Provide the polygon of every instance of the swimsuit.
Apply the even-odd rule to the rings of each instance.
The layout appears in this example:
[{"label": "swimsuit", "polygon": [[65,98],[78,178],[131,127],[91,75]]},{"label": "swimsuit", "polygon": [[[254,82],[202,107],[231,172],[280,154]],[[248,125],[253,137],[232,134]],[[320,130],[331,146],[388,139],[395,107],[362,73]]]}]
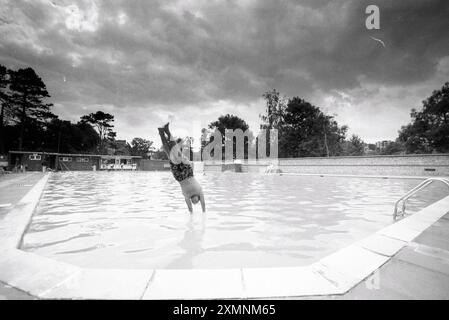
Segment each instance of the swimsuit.
[{"label": "swimsuit", "polygon": [[[168,154],[171,171],[175,179],[179,182],[180,182],[188,178],[193,177],[193,169],[191,165],[187,162],[185,163],[181,160],[181,156],[178,152],[180,163],[176,164],[170,160],[170,153],[169,156]],[[177,141],[170,140],[168,143],[168,148],[169,146],[170,151],[179,143],[181,142],[181,139],[177,139]]]},{"label": "swimsuit", "polygon": [[193,177],[193,169],[191,165],[187,163],[180,162],[179,164],[174,164],[171,160],[170,162],[170,167],[173,175],[176,180],[180,182],[188,178]]}]

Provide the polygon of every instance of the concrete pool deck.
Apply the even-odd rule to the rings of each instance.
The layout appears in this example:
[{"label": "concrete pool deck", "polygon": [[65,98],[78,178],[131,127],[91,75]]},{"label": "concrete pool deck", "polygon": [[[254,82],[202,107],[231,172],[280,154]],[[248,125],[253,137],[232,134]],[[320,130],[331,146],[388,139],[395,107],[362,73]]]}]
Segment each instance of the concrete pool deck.
[{"label": "concrete pool deck", "polygon": [[7,174],[0,177],[0,221],[12,207],[17,204],[24,195],[42,178],[44,174],[40,173],[33,172],[31,173],[17,173]]},{"label": "concrete pool deck", "polygon": [[[32,172],[30,173],[15,173],[4,175],[0,177],[0,222],[6,215],[45,174]],[[22,291],[12,287],[4,283],[0,282],[0,300],[9,299],[17,300],[30,299],[34,299],[36,298]]]},{"label": "concrete pool deck", "polygon": [[375,275],[370,277],[352,289],[341,298],[346,299],[449,299],[449,214],[446,214],[398,252],[395,256],[377,271]]},{"label": "concrete pool deck", "polygon": [[[13,299],[28,298],[63,299],[184,299],[237,298],[272,298],[287,297],[337,299],[385,299],[392,298],[415,299],[426,298],[447,299],[449,290],[449,222],[447,214],[449,210],[449,196],[418,212],[375,233],[306,267],[191,270],[141,270],[87,269],[60,262],[18,249],[25,231],[49,176],[40,174],[33,188],[16,190],[20,194],[8,200],[12,207],[0,219],[0,298]],[[5,190],[0,179],[0,195]],[[20,177],[30,185],[31,178]],[[5,188],[12,188],[15,184],[9,182]]]}]

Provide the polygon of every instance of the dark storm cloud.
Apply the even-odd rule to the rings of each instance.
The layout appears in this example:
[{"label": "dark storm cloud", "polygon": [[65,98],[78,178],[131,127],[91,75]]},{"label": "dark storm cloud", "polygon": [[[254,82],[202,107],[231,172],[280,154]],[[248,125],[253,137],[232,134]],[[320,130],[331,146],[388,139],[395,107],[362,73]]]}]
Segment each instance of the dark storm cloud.
[{"label": "dark storm cloud", "polygon": [[[272,87],[285,88],[288,94],[303,94],[318,86],[328,89],[337,88],[342,89],[358,86],[358,76],[363,75],[373,81],[395,83],[421,81],[432,74],[440,58],[447,54],[449,48],[447,15],[449,11],[447,1],[376,1],[381,10],[381,31],[366,31],[364,9],[370,2],[356,0],[352,1],[255,1],[241,5],[240,1],[194,3],[192,11],[181,5],[176,13],[164,7],[168,2],[125,1],[97,2],[98,26],[94,31],[71,30],[66,28],[62,16],[52,24],[52,13],[57,9],[49,1],[35,2],[16,2],[10,6],[22,12],[22,18],[29,27],[38,30],[35,41],[50,49],[51,53],[38,53],[32,48],[15,47],[6,36],[2,56],[19,52],[21,62],[70,75],[75,82],[95,82],[92,92],[82,92],[93,99],[98,95],[101,100],[122,98],[129,101],[144,102],[149,98],[158,103],[194,102],[198,99],[216,99],[231,98],[252,100],[266,89]],[[71,68],[72,62],[68,55],[72,52],[78,54],[81,61],[79,66]],[[388,45],[384,49],[368,36],[380,37]],[[116,19],[120,12],[126,15],[126,22],[121,26]],[[89,2],[80,2],[80,10],[89,10]],[[60,8],[70,3],[54,1]],[[116,59],[116,64],[104,60]]]},{"label": "dark storm cloud", "polygon": [[[351,90],[362,87],[366,83],[393,86],[405,86],[426,81],[435,74],[438,64],[449,53],[449,33],[448,24],[449,4],[446,0],[380,1],[341,0],[273,1],[94,1],[86,0],[77,2],[57,0],[17,1],[0,0],[0,63],[13,67],[32,66],[43,76],[55,101],[80,112],[86,106],[103,105],[140,110],[178,110],[183,105],[202,105],[222,100],[238,104],[249,104],[259,99],[264,91],[274,87],[290,96],[297,95],[314,100],[318,95],[335,90]],[[381,12],[381,30],[367,30],[365,26],[365,9],[368,4],[379,5]],[[387,46],[382,46],[370,36],[382,39]]]}]

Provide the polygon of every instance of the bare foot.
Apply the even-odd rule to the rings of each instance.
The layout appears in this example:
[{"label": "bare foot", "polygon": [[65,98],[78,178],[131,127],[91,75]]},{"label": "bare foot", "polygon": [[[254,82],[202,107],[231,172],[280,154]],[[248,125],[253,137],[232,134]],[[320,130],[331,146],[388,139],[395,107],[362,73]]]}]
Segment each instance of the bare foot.
[{"label": "bare foot", "polygon": [[164,131],[168,134],[169,134],[169,122],[167,122],[163,127]]}]

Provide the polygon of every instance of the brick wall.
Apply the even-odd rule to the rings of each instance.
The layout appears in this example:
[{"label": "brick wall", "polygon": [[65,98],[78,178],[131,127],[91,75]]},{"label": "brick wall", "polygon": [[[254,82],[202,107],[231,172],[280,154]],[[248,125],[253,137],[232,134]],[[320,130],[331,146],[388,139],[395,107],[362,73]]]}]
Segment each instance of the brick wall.
[{"label": "brick wall", "polygon": [[169,164],[169,160],[155,160],[141,159],[138,166],[138,170],[145,171],[153,171],[170,170]]},{"label": "brick wall", "polygon": [[[278,165],[282,172],[289,173],[318,174],[372,175],[409,176],[449,176],[449,154],[433,154],[429,155],[412,155],[390,156],[373,156],[351,157],[309,158],[300,158],[278,159]],[[263,172],[268,164],[274,161],[266,160],[251,160],[243,162],[242,172]],[[205,165],[205,171],[218,170],[219,163],[210,163]]]}]

